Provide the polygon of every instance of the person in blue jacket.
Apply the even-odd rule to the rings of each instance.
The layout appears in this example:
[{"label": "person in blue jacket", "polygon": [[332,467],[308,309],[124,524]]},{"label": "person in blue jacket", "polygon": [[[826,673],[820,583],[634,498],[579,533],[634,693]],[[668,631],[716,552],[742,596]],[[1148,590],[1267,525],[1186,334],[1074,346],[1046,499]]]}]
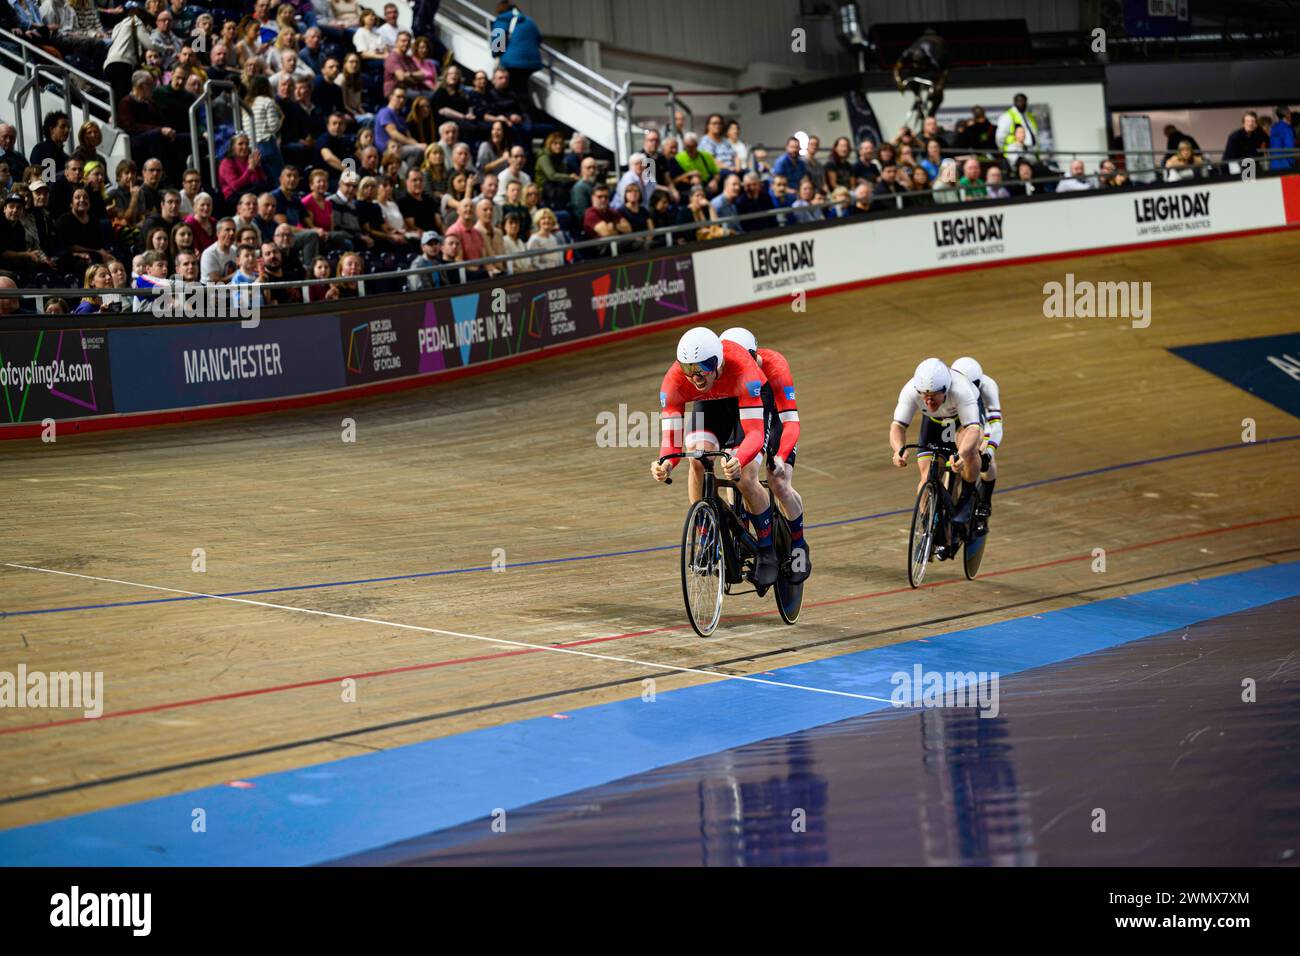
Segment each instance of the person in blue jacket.
[{"label": "person in blue jacket", "polygon": [[[1274,152],[1282,150],[1294,151],[1296,147],[1296,137],[1293,125],[1294,114],[1287,106],[1279,106],[1276,110],[1277,121],[1271,126],[1270,137],[1270,150]],[[1271,157],[1269,167],[1273,170],[1294,170],[1297,164],[1294,154],[1283,157]]]},{"label": "person in blue jacket", "polygon": [[511,0],[499,0],[496,7],[497,14],[489,35],[490,48],[494,56],[498,57],[500,65],[509,71],[509,88],[526,104],[532,102],[528,96],[528,82],[530,75],[543,67],[540,52],[542,37],[539,29],[534,21],[521,12]]}]

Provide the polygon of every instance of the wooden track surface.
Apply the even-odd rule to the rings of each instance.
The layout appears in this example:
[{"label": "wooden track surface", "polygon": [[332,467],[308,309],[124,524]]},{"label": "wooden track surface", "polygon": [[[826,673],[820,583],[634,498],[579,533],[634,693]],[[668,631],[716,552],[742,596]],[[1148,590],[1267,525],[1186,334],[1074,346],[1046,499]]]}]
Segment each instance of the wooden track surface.
[{"label": "wooden track surface", "polygon": [[[686,483],[658,487],[647,475],[654,448],[597,448],[597,414],[622,404],[649,413],[680,329],[388,399],[197,426],[6,444],[0,466],[7,491],[1,560],[129,584],[0,567],[0,609],[12,611],[178,598],[140,585],[216,594],[387,577],[381,582],[0,618],[0,669],[104,671],[105,718],[37,728],[77,716],[71,711],[0,709],[0,801],[2,828],[641,694],[644,678],[655,677],[659,691],[716,678],[650,666],[705,667],[729,674],[760,674],[776,667],[1299,557],[1300,509],[1279,476],[1300,474],[1300,441],[1144,464],[1015,491],[1015,485],[1241,441],[1242,418],[1254,417],[1261,440],[1300,432],[1297,419],[1165,351],[1173,346],[1297,330],[1283,278],[1300,258],[1300,235],[1289,233],[965,273],[810,299],[806,315],[775,307],[733,319],[790,358],[804,427],[796,478],[806,504],[814,564],[801,623],[782,626],[769,599],[731,598],[717,635],[702,641],[685,625],[676,560]],[[885,435],[898,390],[921,357],[974,354],[1001,384],[1007,431],[983,578],[966,583],[956,562],[933,566],[924,591],[908,591],[904,564],[907,515],[815,526],[912,507],[916,472],[891,469]],[[1143,331],[1115,319],[1044,319],[1043,285],[1073,271],[1079,279],[1152,282],[1153,324]],[[520,563],[664,547],[659,551],[519,567]],[[499,548],[512,568],[400,579],[436,571],[489,568]],[[342,701],[341,679],[364,674],[354,704]],[[582,645],[568,654],[492,642]],[[356,419],[357,443],[340,440],[343,418]],[[1107,549],[1107,572],[1092,572],[1092,549]],[[192,549],[206,549],[206,573],[191,572]]]}]

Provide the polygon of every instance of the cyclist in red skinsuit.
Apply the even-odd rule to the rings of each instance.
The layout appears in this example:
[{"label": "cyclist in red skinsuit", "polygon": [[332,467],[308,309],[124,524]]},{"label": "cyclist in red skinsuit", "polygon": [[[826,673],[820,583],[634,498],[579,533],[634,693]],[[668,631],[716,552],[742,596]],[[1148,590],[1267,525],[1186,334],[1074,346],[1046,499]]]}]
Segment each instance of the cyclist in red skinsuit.
[{"label": "cyclist in red skinsuit", "polygon": [[800,432],[800,423],[792,374],[788,362],[782,354],[772,349],[758,348],[754,335],[746,329],[737,327],[721,333],[724,343],[736,343],[747,349],[755,358],[768,383],[762,390],[766,409],[766,456],[768,484],[787,519],[791,534],[791,561],[790,578],[793,584],[805,580],[811,572],[810,550],[803,532],[804,509],[802,499],[791,483]]},{"label": "cyclist in red skinsuit", "polygon": [[[767,380],[747,350],[733,342],[723,342],[708,329],[694,328],[684,334],[678,345],[678,362],[668,369],[661,386],[662,430],[661,455],[694,450],[716,451],[734,446],[731,458],[722,462],[726,476],[737,483],[754,526],[759,553],[754,582],[761,587],[772,586],[778,573],[771,534],[772,514],[767,493],[762,486],[765,410],[761,391]],[[693,503],[702,496],[703,466],[699,460],[690,459],[689,497]],[[658,482],[668,479],[675,461],[651,464],[652,475]],[[685,402],[697,401],[689,429],[684,422]]]}]

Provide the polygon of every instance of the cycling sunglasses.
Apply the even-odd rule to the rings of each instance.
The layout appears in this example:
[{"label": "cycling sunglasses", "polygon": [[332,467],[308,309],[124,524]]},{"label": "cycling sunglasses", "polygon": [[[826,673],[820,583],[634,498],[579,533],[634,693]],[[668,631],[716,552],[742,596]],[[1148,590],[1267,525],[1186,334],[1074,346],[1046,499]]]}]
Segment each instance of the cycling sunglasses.
[{"label": "cycling sunglasses", "polygon": [[679,362],[679,366],[687,377],[694,377],[695,375],[713,373],[717,371],[718,365],[718,359],[715,357],[711,357],[702,362],[693,363]]}]

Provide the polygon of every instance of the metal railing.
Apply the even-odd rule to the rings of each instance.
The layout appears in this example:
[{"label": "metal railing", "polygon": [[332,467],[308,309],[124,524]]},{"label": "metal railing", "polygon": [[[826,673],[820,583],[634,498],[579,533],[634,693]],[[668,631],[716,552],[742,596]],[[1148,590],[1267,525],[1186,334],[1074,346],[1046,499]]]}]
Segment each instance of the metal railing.
[{"label": "metal railing", "polygon": [[[672,247],[676,236],[710,225],[727,226],[731,236],[742,235],[742,223],[769,220],[778,228],[799,224],[838,223],[848,217],[825,218],[824,212],[832,207],[853,205],[854,199],[832,201],[812,207],[823,211],[823,219],[800,222],[798,212],[792,206],[728,216],[713,216],[709,219],[656,228],[647,231],[561,244],[554,250],[529,250],[461,262],[395,270],[358,276],[337,276],[254,284],[251,288],[265,290],[298,289],[303,295],[303,303],[310,303],[310,289],[315,286],[356,283],[359,297],[365,296],[364,283],[407,279],[408,289],[394,291],[411,291],[409,281],[412,277],[456,273],[456,282],[439,282],[434,287],[458,285],[536,271],[540,274],[548,270],[516,270],[515,263],[553,253],[607,247],[612,256],[619,255],[619,246],[636,244],[639,251],[661,244],[666,248]],[[81,299],[92,290],[75,289],[0,290],[0,298],[36,298],[38,311],[43,311],[45,298]],[[874,196],[870,214],[887,213],[887,206],[893,205],[899,210],[919,210],[925,207],[905,201],[913,192],[895,194],[893,203],[878,202]],[[139,297],[141,289],[96,289],[96,297],[112,295],[133,301]],[[493,266],[501,266],[501,271],[483,280],[471,280],[468,275],[469,270],[488,269]],[[1032,184],[1060,183],[1062,176],[1033,179]],[[951,205],[997,201],[1001,198],[979,197]],[[1138,192],[1164,184],[1134,184],[1131,191]],[[1039,191],[1033,197],[1045,198],[1053,194]],[[1092,191],[1102,195],[1110,191],[1099,188]],[[582,260],[595,263],[604,260]],[[953,191],[963,192],[958,185]]]},{"label": "metal railing", "polygon": [[[673,85],[665,83],[626,81],[611,105],[611,110],[615,142],[614,148],[615,162],[618,166],[626,165],[634,150],[633,139],[638,132],[645,133],[645,127],[638,130],[632,114],[633,98],[637,90],[666,93],[665,106],[668,113],[664,130],[672,129],[674,109],[681,109],[693,123],[693,112],[676,95]],[[625,132],[620,132],[620,118],[625,118]]]},{"label": "metal railing", "polygon": [[[54,93],[62,93],[66,113],[72,123],[74,104],[81,106],[83,123],[89,119],[106,120],[110,126],[117,127],[117,106],[108,83],[89,75],[18,38],[7,34],[4,41],[19,44],[19,54],[0,44],[0,61],[23,75],[24,79],[11,90],[10,98],[13,105],[17,149],[26,156],[28,152],[23,109],[26,99],[36,92],[33,102],[35,110],[37,142],[44,122],[44,109],[40,93],[44,92],[42,78],[50,81]],[[70,155],[75,146],[74,137],[70,135],[65,147]],[[91,107],[97,108],[102,115],[92,114]],[[19,171],[12,171],[16,177]]]},{"label": "metal railing", "polygon": [[[245,109],[240,101],[238,88],[233,81],[207,79],[202,91],[189,107],[188,114],[191,143],[190,169],[201,169],[201,145],[205,140],[199,136],[199,112],[203,111],[206,122],[206,130],[211,134],[215,133],[212,108],[215,97],[222,91],[230,97],[235,136],[243,134]],[[215,134],[208,137],[209,184],[213,190],[220,190]],[[248,113],[250,148],[256,149],[255,135],[256,129],[254,116]]]}]

